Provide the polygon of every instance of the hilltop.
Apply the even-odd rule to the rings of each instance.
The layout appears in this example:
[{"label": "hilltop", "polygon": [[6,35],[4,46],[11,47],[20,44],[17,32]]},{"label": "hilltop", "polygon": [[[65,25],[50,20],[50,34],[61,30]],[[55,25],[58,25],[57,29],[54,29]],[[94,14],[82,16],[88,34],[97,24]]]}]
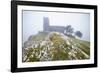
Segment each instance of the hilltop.
[{"label": "hilltop", "polygon": [[52,32],[48,33],[44,32],[40,32],[36,35],[34,35],[30,36],[28,40],[24,43],[23,52],[23,62],[28,62],[43,61],[49,61],[64,60],[80,60],[89,59],[90,57],[90,42],[82,40],[72,37],[67,36],[62,33],[56,32]]}]

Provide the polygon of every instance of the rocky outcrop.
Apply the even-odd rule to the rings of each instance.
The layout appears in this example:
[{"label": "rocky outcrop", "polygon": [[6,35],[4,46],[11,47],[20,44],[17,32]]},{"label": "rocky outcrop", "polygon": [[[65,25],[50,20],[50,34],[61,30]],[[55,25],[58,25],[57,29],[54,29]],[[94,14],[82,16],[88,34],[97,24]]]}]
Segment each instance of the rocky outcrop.
[{"label": "rocky outcrop", "polygon": [[28,62],[43,61],[48,61],[63,60],[76,60],[89,59],[90,55],[90,47],[88,46],[84,46],[84,42],[81,40],[73,38],[71,38],[67,36],[62,33],[56,32],[52,32],[46,35],[45,36],[45,37],[40,40],[36,41],[38,40],[29,40],[25,43],[25,47],[22,49],[24,49],[23,54],[23,62]]}]

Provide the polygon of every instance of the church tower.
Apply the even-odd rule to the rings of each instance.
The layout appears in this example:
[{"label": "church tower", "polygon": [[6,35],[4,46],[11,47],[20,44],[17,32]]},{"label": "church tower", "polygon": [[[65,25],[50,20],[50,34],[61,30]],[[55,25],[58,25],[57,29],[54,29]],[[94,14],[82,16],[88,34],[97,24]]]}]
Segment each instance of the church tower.
[{"label": "church tower", "polygon": [[48,17],[44,17],[43,20],[43,29],[44,33],[45,31],[49,31],[49,18]]}]

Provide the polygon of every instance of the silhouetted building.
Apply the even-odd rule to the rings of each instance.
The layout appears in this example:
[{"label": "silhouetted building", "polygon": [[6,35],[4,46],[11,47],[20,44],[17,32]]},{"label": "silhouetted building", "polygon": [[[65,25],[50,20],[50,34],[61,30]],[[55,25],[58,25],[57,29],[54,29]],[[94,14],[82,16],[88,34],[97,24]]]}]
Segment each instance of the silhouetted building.
[{"label": "silhouetted building", "polygon": [[66,27],[62,26],[50,26],[49,23],[49,18],[48,17],[44,17],[43,20],[43,31],[46,32],[50,32],[54,31],[57,32],[64,33]]}]

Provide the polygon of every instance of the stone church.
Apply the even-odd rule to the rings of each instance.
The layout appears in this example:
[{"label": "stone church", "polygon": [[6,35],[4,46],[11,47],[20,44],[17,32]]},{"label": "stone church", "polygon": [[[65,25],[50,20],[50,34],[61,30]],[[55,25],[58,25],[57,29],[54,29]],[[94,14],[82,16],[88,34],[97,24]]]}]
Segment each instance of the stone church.
[{"label": "stone church", "polygon": [[43,20],[43,31],[46,32],[50,32],[54,31],[57,32],[64,33],[66,27],[62,26],[50,26],[49,23],[49,18],[48,17],[44,17]]}]

